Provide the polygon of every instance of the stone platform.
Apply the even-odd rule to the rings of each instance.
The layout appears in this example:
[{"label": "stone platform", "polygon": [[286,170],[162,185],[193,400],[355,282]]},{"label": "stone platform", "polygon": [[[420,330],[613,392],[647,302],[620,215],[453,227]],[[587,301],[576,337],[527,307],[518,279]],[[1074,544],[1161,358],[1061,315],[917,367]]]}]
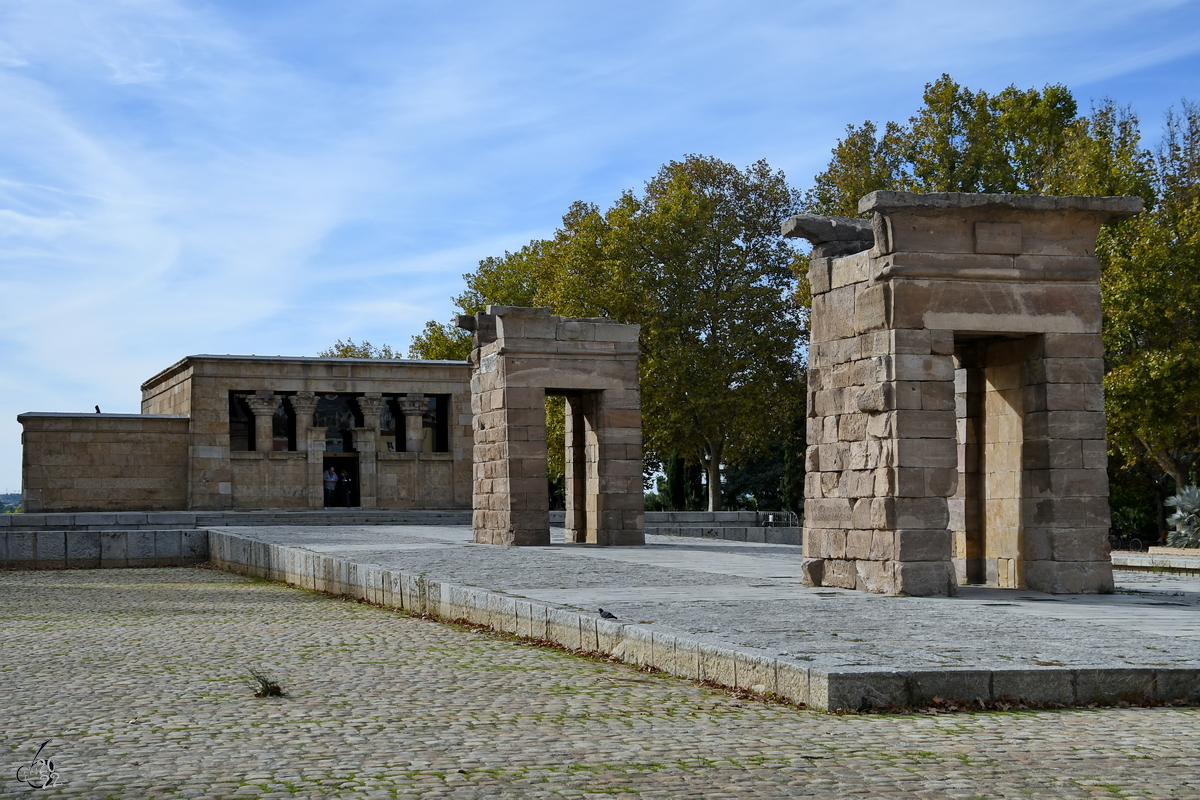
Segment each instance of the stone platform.
[{"label": "stone platform", "polygon": [[[466,619],[520,635],[610,654],[634,664],[653,666],[673,674],[780,695],[819,708],[840,709],[930,702],[934,698],[992,701],[1004,699],[1067,704],[1109,703],[1128,698],[1200,700],[1200,580],[1185,576],[1119,572],[1116,595],[1050,595],[1029,591],[966,587],[954,598],[894,597],[800,586],[801,550],[793,546],[647,536],[646,547],[626,548],[560,544],[564,532],[556,530],[552,546],[514,549],[473,543],[470,527],[413,525],[389,527],[230,527],[209,529],[212,560],[224,569],[451,619]],[[616,620],[599,619],[600,606],[618,615]]]}]

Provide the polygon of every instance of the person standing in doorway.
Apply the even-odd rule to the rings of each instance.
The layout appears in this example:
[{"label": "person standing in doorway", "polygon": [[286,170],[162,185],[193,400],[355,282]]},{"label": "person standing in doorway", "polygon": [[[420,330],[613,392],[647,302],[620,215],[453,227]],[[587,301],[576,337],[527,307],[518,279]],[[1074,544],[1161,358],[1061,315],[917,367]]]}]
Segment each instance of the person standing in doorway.
[{"label": "person standing in doorway", "polygon": [[338,482],[338,476],[331,464],[323,473],[324,497],[324,506],[334,506],[335,496],[335,492]]},{"label": "person standing in doorway", "polygon": [[338,505],[345,507],[350,507],[351,503],[352,487],[352,481],[347,471],[343,468],[339,474],[337,482]]}]

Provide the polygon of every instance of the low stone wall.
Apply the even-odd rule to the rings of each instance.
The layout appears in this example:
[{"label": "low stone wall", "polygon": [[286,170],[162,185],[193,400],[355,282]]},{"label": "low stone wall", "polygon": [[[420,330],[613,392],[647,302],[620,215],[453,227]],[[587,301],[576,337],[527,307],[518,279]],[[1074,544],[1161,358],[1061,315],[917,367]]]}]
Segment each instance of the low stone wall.
[{"label": "low stone wall", "polygon": [[118,510],[153,511],[187,507],[188,417],[123,414],[83,414],[31,413],[17,416],[23,427],[22,506],[27,513]]},{"label": "low stone wall", "polygon": [[712,527],[690,526],[677,527],[657,526],[647,526],[647,533],[655,535],[685,537],[756,543],[782,544],[802,546],[802,528],[794,527]]},{"label": "low stone wall", "polygon": [[761,526],[773,517],[776,525],[786,528],[789,515],[784,512],[734,511],[709,512],[704,511],[664,511],[662,512],[646,512],[646,527],[659,526],[747,527]]},{"label": "low stone wall", "polygon": [[1153,551],[1164,550],[1186,550],[1181,548],[1151,548],[1152,553],[1140,553],[1124,551],[1113,551],[1110,556],[1113,567],[1117,569],[1172,574],[1195,575],[1200,574],[1200,553],[1187,548],[1188,555],[1176,555]]},{"label": "low stone wall", "polygon": [[0,530],[0,568],[28,570],[182,566],[206,562],[209,558],[209,535],[207,530],[175,530],[66,531],[60,530]]},{"label": "low stone wall", "polygon": [[[802,545],[802,527],[777,526],[763,527],[764,521],[786,522],[789,516],[782,512],[729,511],[725,512],[646,512],[645,517],[646,534],[757,543]],[[565,521],[565,511],[550,511],[550,522],[551,526],[563,526]]]},{"label": "low stone wall", "polygon": [[0,514],[0,533],[6,530],[19,531],[50,530],[68,531],[163,530],[188,530],[207,527],[308,526],[437,525],[471,525],[470,510],[385,510],[331,509],[322,511],[207,511],[38,513]]},{"label": "low stone wall", "polygon": [[1160,546],[1152,546],[1148,548],[1149,555],[1159,555],[1176,556],[1192,558],[1200,558],[1200,548],[1188,548]]}]

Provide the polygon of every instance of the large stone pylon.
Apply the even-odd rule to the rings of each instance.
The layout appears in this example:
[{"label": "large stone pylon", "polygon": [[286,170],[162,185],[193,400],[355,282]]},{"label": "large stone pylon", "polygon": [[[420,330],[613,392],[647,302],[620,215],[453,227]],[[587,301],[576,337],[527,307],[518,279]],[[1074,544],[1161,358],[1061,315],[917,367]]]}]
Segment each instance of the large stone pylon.
[{"label": "large stone pylon", "polygon": [[1103,592],[1113,587],[1107,539],[1109,521],[1099,277],[1094,241],[1102,223],[1141,211],[1141,199],[1011,195],[927,194],[880,191],[864,196],[858,208],[873,220],[800,216],[784,222],[784,233],[813,242],[809,278],[813,293],[804,543],[806,583],[914,595],[951,595],[960,582],[1056,592]]}]

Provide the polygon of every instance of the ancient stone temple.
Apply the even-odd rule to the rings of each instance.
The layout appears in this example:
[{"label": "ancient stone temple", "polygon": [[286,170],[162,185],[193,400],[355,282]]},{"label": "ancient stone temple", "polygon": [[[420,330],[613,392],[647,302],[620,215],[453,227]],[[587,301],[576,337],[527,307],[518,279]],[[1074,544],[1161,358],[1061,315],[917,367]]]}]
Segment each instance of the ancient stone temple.
[{"label": "ancient stone temple", "polygon": [[804,544],[807,584],[916,595],[950,595],[961,582],[1055,592],[1104,592],[1113,587],[1107,540],[1109,521],[1099,277],[1094,241],[1103,222],[1136,214],[1143,205],[1138,198],[1045,197],[1017,195],[923,194],[877,191],[860,200],[859,211],[874,213],[871,220],[800,215],[785,222],[783,233],[813,242],[809,276],[813,294]]},{"label": "ancient stone temple", "polygon": [[[466,509],[470,503],[470,423],[468,369],[466,362],[407,360],[190,355],[143,383],[140,414],[30,412],[17,417],[23,428],[22,505],[27,512],[206,510],[315,510],[331,506],[367,509]],[[346,478],[333,495],[323,490],[323,474],[330,470]]]},{"label": "ancient stone temple", "polygon": [[566,396],[566,541],[607,545],[644,545],[640,395],[638,375],[638,326],[597,319],[552,317],[548,309],[488,306],[486,312],[459,318],[459,325],[473,332],[471,392],[474,425],[473,500],[475,541],[507,545],[550,545],[547,476],[546,395]]}]

